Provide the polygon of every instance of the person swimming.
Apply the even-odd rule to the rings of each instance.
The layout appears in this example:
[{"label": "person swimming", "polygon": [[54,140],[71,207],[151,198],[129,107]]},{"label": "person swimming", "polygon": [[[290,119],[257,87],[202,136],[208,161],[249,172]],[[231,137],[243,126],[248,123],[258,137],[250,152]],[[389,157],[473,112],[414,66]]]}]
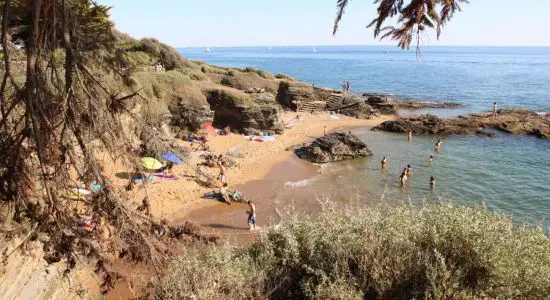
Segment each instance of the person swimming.
[{"label": "person swimming", "polygon": [[435,188],[436,182],[434,177],[432,176],[430,177],[430,181],[429,185],[430,183],[430,188],[433,189]]},{"label": "person swimming", "polygon": [[428,160],[428,164],[431,165],[433,161],[433,157],[434,159],[433,155],[430,155]]},{"label": "person swimming", "polygon": [[410,129],[408,132],[408,140],[409,142],[412,141],[412,132]]},{"label": "person swimming", "polygon": [[406,183],[408,179],[407,172],[407,168],[404,168],[400,176],[400,181],[401,187],[405,187],[404,186]]},{"label": "person swimming", "polygon": [[441,150],[441,146],[442,142],[440,138],[439,138],[436,143],[434,149],[437,153],[438,152]]},{"label": "person swimming", "polygon": [[387,166],[387,157],[386,159],[385,155],[381,161],[381,169],[385,169]]},{"label": "person swimming", "polygon": [[412,172],[412,167],[409,163],[406,168],[406,174],[407,176],[411,176]]}]

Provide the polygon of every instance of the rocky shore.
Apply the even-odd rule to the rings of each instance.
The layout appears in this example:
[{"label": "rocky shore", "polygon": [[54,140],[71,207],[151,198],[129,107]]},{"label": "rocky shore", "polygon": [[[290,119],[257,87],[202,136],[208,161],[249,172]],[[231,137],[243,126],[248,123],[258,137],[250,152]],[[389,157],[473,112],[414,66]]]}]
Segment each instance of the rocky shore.
[{"label": "rocky shore", "polygon": [[384,122],[378,126],[374,127],[373,130],[400,133],[406,133],[410,130],[414,134],[450,135],[455,134],[475,134],[492,135],[490,129],[497,130],[517,135],[532,135],[544,139],[550,139],[550,116],[547,114],[543,115],[524,109],[500,109],[494,118],[491,113],[479,113],[462,116],[451,119],[441,119],[436,116],[427,114],[426,115],[411,117],[402,117],[397,119]]}]

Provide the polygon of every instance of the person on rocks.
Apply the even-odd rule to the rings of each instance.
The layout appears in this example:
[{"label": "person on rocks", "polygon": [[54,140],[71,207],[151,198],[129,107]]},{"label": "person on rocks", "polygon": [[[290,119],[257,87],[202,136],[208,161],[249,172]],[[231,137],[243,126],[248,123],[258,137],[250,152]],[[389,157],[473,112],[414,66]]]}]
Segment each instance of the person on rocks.
[{"label": "person on rocks", "polygon": [[408,174],[405,174],[409,177],[411,176],[412,172],[412,167],[409,163],[406,168],[406,173]]},{"label": "person on rocks", "polygon": [[428,160],[428,164],[431,165],[433,161],[433,157],[434,159],[433,155],[430,155]]},{"label": "person on rocks", "polygon": [[495,101],[493,104],[492,116],[495,117],[496,117],[497,113],[497,104]]},{"label": "person on rocks", "polygon": [[347,86],[346,81],[343,81],[342,86],[342,92],[345,93],[347,92],[346,89]]},{"label": "person on rocks", "polygon": [[441,148],[441,146],[442,142],[440,138],[438,138],[437,143],[436,141],[434,149],[436,152],[440,152]]},{"label": "person on rocks", "polygon": [[247,221],[249,228],[249,230],[255,230],[256,228],[256,208],[254,204],[253,204],[251,200],[248,200],[247,203],[249,208],[247,211],[248,217]]},{"label": "person on rocks", "polygon": [[432,176],[430,177],[430,181],[429,185],[430,183],[430,188],[433,189],[435,188],[436,182],[434,177]]},{"label": "person on rocks", "polygon": [[387,165],[387,159],[385,155],[381,161],[381,169],[386,169]]},{"label": "person on rocks", "polygon": [[349,93],[351,89],[351,85],[349,81],[347,81],[346,84],[346,89],[347,93]]},{"label": "person on rocks", "polygon": [[224,183],[222,187],[221,187],[219,192],[222,199],[226,204],[231,205],[231,201],[229,195],[228,188],[228,184],[226,183]]},{"label": "person on rocks", "polygon": [[408,179],[407,172],[407,168],[404,168],[400,176],[400,181],[401,187],[404,187]]}]

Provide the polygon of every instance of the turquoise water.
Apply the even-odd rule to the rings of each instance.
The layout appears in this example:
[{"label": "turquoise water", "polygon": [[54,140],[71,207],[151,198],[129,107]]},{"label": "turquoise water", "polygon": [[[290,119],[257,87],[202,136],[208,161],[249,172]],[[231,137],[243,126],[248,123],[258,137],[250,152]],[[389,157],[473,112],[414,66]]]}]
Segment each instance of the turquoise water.
[{"label": "turquoise water", "polygon": [[[452,136],[444,138],[442,154],[435,154],[434,165],[428,166],[426,162],[432,152],[435,136],[415,136],[410,144],[405,136],[358,129],[353,131],[365,141],[374,153],[374,157],[327,165],[322,175],[308,181],[288,185],[279,192],[275,200],[282,208],[291,202],[300,207],[317,206],[316,198],[326,197],[336,201],[348,201],[353,198],[363,202],[397,202],[448,201],[469,205],[485,204],[490,208],[511,216],[517,221],[542,222],[547,226],[550,215],[550,142],[531,137],[521,137],[500,133],[492,138],[473,136]],[[187,58],[224,66],[261,68],[276,73],[284,73],[315,85],[337,88],[342,80],[349,80],[355,92],[387,92],[398,97],[439,101],[458,101],[467,105],[463,110],[437,110],[431,112],[444,116],[490,109],[491,103],[496,100],[500,107],[525,107],[538,111],[550,111],[550,48],[472,48],[450,47],[424,48],[420,59],[412,52],[404,52],[392,47],[316,47],[318,53],[312,53],[310,47],[274,48],[214,48],[208,55],[201,49],[183,49],[182,52]],[[413,166],[413,174],[406,189],[401,189],[397,177],[408,162]],[[386,155],[389,161],[388,173],[381,174],[379,160]],[[437,183],[436,190],[430,191],[428,184],[430,176],[435,176]]]}]

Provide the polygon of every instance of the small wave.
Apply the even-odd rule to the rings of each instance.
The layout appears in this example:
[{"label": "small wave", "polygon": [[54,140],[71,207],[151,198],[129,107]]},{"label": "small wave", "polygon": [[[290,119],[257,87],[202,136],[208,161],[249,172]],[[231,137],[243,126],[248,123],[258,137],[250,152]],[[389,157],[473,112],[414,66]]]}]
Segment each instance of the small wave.
[{"label": "small wave", "polygon": [[294,182],[289,182],[285,183],[286,186],[295,187],[293,188],[303,187],[309,185],[311,183],[311,179],[304,179],[306,180],[302,180]]}]

